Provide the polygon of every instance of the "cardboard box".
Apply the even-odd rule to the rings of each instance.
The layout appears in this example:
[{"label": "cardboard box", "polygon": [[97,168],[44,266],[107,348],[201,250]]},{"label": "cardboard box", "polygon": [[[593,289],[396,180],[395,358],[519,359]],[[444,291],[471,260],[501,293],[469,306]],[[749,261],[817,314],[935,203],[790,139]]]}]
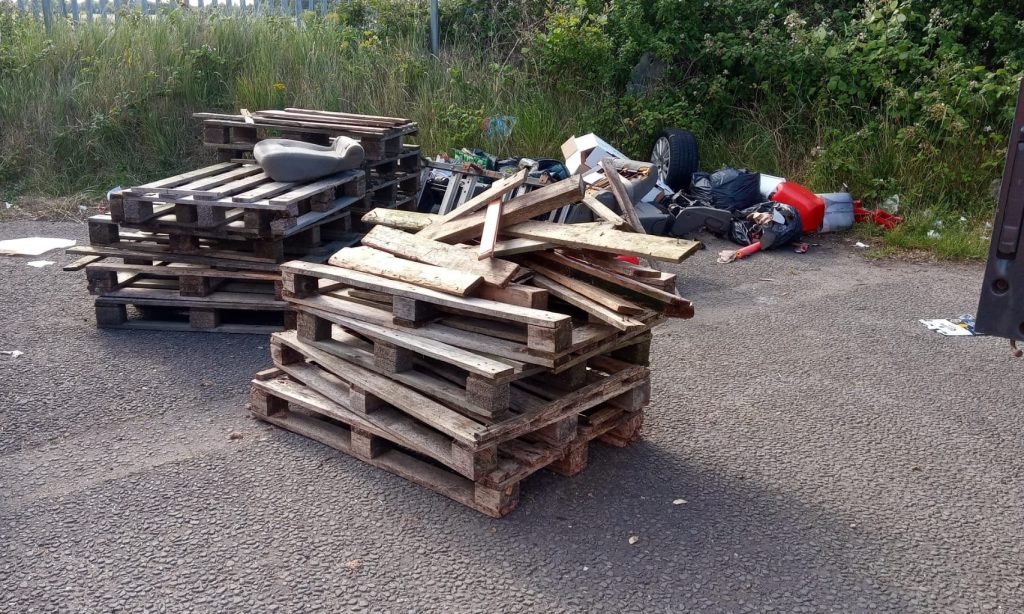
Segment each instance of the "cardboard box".
[{"label": "cardboard box", "polygon": [[612,146],[592,133],[579,137],[572,137],[562,144],[561,148],[567,168],[571,174],[597,169],[601,160],[605,158],[612,157],[624,160],[628,158]]}]

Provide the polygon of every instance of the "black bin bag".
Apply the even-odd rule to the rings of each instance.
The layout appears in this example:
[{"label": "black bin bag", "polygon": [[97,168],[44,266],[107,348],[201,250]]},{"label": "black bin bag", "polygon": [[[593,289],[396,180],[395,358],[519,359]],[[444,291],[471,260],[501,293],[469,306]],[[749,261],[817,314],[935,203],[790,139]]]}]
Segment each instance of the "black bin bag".
[{"label": "black bin bag", "polygon": [[724,167],[711,174],[700,172],[692,174],[692,182],[691,195],[704,205],[731,211],[738,211],[755,205],[761,201],[760,188],[760,177],[759,173],[728,167]]}]

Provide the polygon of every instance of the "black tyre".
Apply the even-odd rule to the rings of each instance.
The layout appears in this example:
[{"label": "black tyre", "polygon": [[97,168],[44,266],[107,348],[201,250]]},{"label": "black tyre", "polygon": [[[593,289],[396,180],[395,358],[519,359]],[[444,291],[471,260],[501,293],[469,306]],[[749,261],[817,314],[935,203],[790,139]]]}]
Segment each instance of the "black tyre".
[{"label": "black tyre", "polygon": [[699,148],[696,137],[690,132],[682,129],[665,129],[659,136],[655,142],[652,152],[651,162],[659,166],[659,179],[676,191],[689,187],[692,174],[699,170]]}]

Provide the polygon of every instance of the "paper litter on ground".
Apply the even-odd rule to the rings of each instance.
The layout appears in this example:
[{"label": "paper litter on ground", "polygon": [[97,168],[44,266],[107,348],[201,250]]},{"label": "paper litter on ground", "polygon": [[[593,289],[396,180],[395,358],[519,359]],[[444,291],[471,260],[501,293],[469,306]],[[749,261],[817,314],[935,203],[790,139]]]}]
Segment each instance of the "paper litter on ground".
[{"label": "paper litter on ground", "polygon": [[75,240],[55,238],[37,237],[27,237],[25,238],[13,239],[0,241],[0,255],[14,255],[39,256],[47,252],[57,249],[67,248],[76,244]]},{"label": "paper litter on ground", "polygon": [[55,264],[55,262],[46,260],[35,260],[37,261],[32,261],[25,263],[29,266],[40,268]]},{"label": "paper litter on ground", "polygon": [[947,336],[976,336],[981,334],[974,331],[975,325],[975,319],[973,315],[965,314],[955,318],[941,319],[920,320],[928,329],[934,330],[940,334]]}]

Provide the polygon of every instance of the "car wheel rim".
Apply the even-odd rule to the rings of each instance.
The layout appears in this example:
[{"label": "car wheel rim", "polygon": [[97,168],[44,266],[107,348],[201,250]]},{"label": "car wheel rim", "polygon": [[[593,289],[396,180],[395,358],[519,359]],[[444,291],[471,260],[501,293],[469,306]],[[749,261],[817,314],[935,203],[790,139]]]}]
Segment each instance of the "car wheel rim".
[{"label": "car wheel rim", "polygon": [[668,139],[664,137],[660,137],[656,142],[652,154],[651,162],[658,165],[658,172],[659,180],[665,181],[667,177],[671,158],[671,148]]}]

